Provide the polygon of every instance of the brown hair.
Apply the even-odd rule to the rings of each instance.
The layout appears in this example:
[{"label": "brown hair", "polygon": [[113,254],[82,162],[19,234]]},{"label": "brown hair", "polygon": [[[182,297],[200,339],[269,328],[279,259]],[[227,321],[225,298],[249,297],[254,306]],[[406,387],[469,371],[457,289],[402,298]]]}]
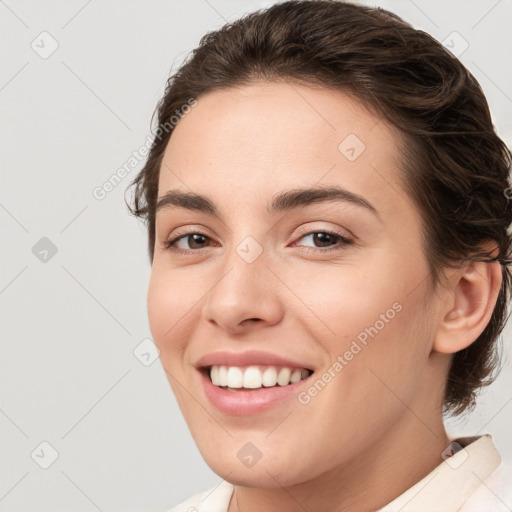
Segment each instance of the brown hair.
[{"label": "brown hair", "polygon": [[[488,105],[478,82],[464,66],[430,35],[414,28],[390,11],[333,0],[297,0],[283,2],[250,14],[202,37],[199,45],[167,82],[164,95],[157,107],[158,125],[163,126],[188,101],[212,90],[248,84],[255,80],[287,80],[330,88],[350,94],[401,131],[404,139],[400,149],[402,178],[406,190],[421,212],[423,220],[423,246],[430,265],[432,284],[438,285],[440,269],[473,261],[499,262],[502,266],[503,281],[491,319],[481,335],[468,347],[453,356],[446,387],[444,404],[445,412],[460,414],[473,408],[478,389],[494,380],[499,360],[496,342],[506,322],[510,283],[510,261],[511,239],[507,229],[512,221],[512,208],[506,194],[512,153],[494,131]],[[155,211],[160,167],[165,148],[172,134],[172,128],[162,137],[160,132],[153,142],[146,164],[129,186],[135,188],[131,213],[147,221],[149,257],[153,261],[155,237]],[[498,252],[493,255],[487,242],[494,242]]]}]

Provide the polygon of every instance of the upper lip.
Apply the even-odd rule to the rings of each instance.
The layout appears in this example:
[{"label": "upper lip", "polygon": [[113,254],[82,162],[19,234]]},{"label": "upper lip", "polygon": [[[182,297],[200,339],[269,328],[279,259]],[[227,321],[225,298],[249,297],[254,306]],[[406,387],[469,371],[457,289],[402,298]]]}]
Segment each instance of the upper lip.
[{"label": "upper lip", "polygon": [[242,352],[224,351],[220,351],[207,354],[200,358],[195,364],[195,368],[201,368],[213,365],[238,366],[270,365],[283,367],[313,369],[308,364],[275,354],[256,350],[251,350]]}]

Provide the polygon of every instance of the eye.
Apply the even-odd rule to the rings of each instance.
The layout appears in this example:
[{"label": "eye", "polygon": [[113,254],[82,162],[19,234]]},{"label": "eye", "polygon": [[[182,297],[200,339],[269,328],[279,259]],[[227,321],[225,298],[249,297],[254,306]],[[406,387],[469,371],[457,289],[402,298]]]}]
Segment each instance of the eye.
[{"label": "eye", "polygon": [[[353,240],[339,233],[331,231],[324,230],[322,231],[313,231],[307,232],[301,236],[299,240],[311,237],[312,242],[320,244],[320,247],[305,247],[306,251],[326,252],[331,250],[342,249],[343,246],[352,244]],[[205,247],[205,242],[211,238],[201,232],[190,232],[188,233],[180,234],[168,240],[164,241],[162,245],[165,249],[174,250],[183,253],[192,253]],[[178,247],[182,240],[189,247]]]},{"label": "eye", "polygon": [[[324,231],[313,231],[303,234],[299,240],[310,237],[311,242],[320,244],[320,247],[306,247],[306,251],[325,252],[332,250],[341,249],[346,245],[352,244],[353,240],[337,232],[322,230]],[[327,244],[327,248],[324,244]]]},{"label": "eye", "polygon": [[[167,240],[163,242],[163,246],[167,249],[171,249],[186,253],[193,252],[199,248],[200,249],[205,240],[209,240],[209,237],[199,232],[188,232],[190,233],[181,234],[171,239]],[[177,245],[182,241],[190,243],[189,248],[181,248]],[[195,246],[199,243],[199,247]]]}]

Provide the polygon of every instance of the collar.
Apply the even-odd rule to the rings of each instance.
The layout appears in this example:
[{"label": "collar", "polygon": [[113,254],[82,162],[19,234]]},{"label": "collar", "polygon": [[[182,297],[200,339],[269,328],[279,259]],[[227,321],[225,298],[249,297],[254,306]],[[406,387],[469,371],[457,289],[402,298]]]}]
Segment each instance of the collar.
[{"label": "collar", "polygon": [[501,462],[500,456],[493,443],[490,435],[486,434],[480,437],[466,437],[454,439],[442,455],[444,461],[425,477],[383,508],[377,512],[429,512],[439,509],[441,502],[443,512],[457,512],[480,485],[494,472]]},{"label": "collar", "polygon": [[[480,437],[465,437],[454,439],[442,455],[444,461],[425,477],[402,494],[377,512],[431,512],[439,509],[441,504],[443,512],[457,512],[474,492],[495,470],[502,460],[493,443],[490,435],[486,434]],[[204,492],[198,512],[222,512],[226,511],[234,490],[234,485],[223,479],[218,485]]]}]

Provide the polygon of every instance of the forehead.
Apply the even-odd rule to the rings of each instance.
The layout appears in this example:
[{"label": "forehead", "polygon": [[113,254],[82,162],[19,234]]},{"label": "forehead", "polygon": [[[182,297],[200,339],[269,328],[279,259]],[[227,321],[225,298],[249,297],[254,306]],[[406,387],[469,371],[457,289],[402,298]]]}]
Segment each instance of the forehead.
[{"label": "forehead", "polygon": [[[369,112],[361,103],[341,92],[328,89],[282,82],[258,82],[251,85],[215,90],[197,98],[197,106],[181,119],[174,131],[166,149],[160,173],[159,196],[171,189],[194,191],[221,200],[235,200],[234,192],[241,203],[260,197],[265,201],[279,189],[288,189],[292,186],[341,185],[386,207],[386,197],[396,196],[400,186],[398,179],[398,145],[401,139],[396,130],[381,118]],[[406,195],[400,190],[398,195]]]}]

